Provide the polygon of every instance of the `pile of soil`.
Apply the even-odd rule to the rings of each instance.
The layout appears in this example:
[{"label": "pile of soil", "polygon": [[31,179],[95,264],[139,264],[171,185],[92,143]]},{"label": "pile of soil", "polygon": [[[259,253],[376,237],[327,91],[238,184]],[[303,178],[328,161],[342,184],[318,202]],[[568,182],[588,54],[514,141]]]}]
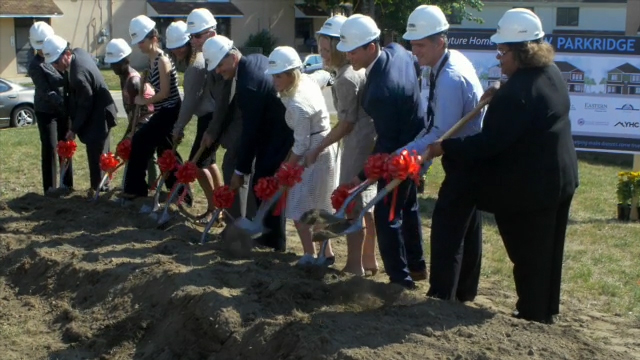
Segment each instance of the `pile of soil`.
[{"label": "pile of soil", "polygon": [[[0,204],[0,358],[5,359],[343,359],[630,359],[640,359],[640,325],[624,318],[591,312],[570,301],[565,301],[559,323],[551,326],[514,319],[509,316],[511,310],[503,305],[505,296],[513,304],[513,295],[484,281],[477,301],[466,305],[429,299],[424,296],[428,284],[421,282],[419,290],[406,291],[387,284],[385,273],[372,278],[349,277],[331,269],[301,269],[293,266],[297,258],[296,254],[255,251],[248,257],[237,257],[224,241],[213,241],[204,245],[193,245],[200,237],[200,231],[178,216],[166,230],[157,229],[145,216],[138,214],[139,204],[128,209],[106,200],[94,205],[78,197],[53,199],[34,194],[28,195]],[[295,232],[290,232],[292,251],[300,252]],[[342,239],[335,244],[337,254],[347,253]]]}]

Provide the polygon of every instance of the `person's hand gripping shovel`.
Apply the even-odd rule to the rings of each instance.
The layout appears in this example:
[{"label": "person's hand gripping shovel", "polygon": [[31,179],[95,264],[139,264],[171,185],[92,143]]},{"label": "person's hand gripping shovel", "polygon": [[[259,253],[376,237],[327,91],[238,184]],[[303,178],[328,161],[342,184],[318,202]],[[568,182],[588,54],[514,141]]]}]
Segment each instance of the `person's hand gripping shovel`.
[{"label": "person's hand gripping shovel", "polygon": [[[397,187],[403,181],[409,177],[417,179],[419,175],[420,167],[422,159],[429,158],[429,149],[421,156],[410,156],[406,150],[400,154],[390,157],[386,164],[387,172],[387,176],[393,179],[366,205],[353,222],[349,220],[345,220],[331,224],[313,234],[316,241],[322,240],[323,241],[333,238],[360,231],[363,229],[363,219],[365,214],[377,203],[383,199]],[[483,100],[470,112],[461,119],[438,140],[441,141],[449,138],[454,135],[482,110],[482,108],[491,100],[488,98]],[[392,209],[389,220],[393,221],[395,202],[395,196],[392,199]]]}]

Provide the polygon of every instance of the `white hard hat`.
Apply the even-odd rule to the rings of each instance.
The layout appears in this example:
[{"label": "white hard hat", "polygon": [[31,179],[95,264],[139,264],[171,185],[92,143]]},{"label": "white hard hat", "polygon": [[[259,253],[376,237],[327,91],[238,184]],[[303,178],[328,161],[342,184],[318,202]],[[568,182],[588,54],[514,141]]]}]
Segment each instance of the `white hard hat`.
[{"label": "white hard hat", "polygon": [[496,34],[491,36],[491,41],[496,44],[509,43],[515,43],[531,41],[541,39],[545,34],[543,30],[541,21],[537,15],[529,9],[521,8],[516,8],[507,11],[499,21]]},{"label": "white hard hat", "polygon": [[109,41],[105,48],[105,53],[104,62],[109,64],[116,63],[120,61],[132,53],[132,49],[124,39],[120,38],[116,38]]},{"label": "white hard hat", "polygon": [[347,17],[340,15],[335,15],[324,22],[324,23],[320,30],[315,33],[321,35],[332,37],[340,37],[340,29],[345,21],[347,20]]},{"label": "white hard hat", "polygon": [[337,49],[342,52],[348,52],[367,44],[379,38],[381,32],[372,18],[361,14],[354,14],[347,19],[343,24],[340,30],[340,41],[337,45]]},{"label": "white hard hat", "polygon": [[68,42],[60,36],[54,35],[50,35],[44,42],[42,49],[44,57],[45,62],[52,63],[57,60],[68,46]]},{"label": "white hard hat", "polygon": [[221,61],[233,47],[233,41],[222,35],[217,35],[217,36],[207,39],[203,45],[203,56],[206,62],[208,67],[208,71],[215,69]]},{"label": "white hard hat", "polygon": [[45,39],[50,36],[54,35],[54,31],[52,27],[47,23],[42,21],[38,21],[33,24],[30,28],[29,40],[32,47],[36,50],[41,50],[43,46]]},{"label": "white hard hat", "polygon": [[188,34],[195,34],[203,31],[210,28],[216,29],[217,22],[214,17],[212,13],[208,10],[204,8],[198,8],[200,9],[195,9],[188,15],[187,20]]},{"label": "white hard hat", "polygon": [[406,32],[402,37],[407,40],[419,40],[435,34],[441,33],[449,29],[449,24],[445,15],[439,7],[434,5],[420,5],[409,16],[406,28]]},{"label": "white hard hat", "polygon": [[287,46],[279,46],[274,49],[269,56],[268,61],[268,68],[265,72],[270,75],[278,74],[286,71],[291,69],[298,68],[302,66],[302,62],[299,55],[296,50],[291,47]]},{"label": "white hard hat", "polygon": [[167,28],[165,33],[166,43],[166,47],[170,50],[179,48],[183,46],[189,42],[190,38],[187,32],[187,24],[183,21],[175,21],[170,24]]},{"label": "white hard hat", "polygon": [[129,32],[131,39],[131,45],[137,44],[143,41],[146,36],[156,27],[156,23],[148,17],[144,15],[140,15],[133,18],[130,22],[129,28]]}]

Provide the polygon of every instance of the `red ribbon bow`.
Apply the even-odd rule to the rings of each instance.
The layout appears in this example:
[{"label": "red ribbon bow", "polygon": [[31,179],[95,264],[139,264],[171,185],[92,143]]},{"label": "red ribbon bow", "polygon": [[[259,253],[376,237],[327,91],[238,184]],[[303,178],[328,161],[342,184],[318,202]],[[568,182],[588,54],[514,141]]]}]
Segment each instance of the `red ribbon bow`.
[{"label": "red ribbon bow", "polygon": [[195,181],[197,177],[197,173],[198,169],[195,163],[187,162],[182,165],[178,165],[178,168],[175,175],[179,183],[189,184]]},{"label": "red ribbon bow", "polygon": [[275,176],[281,186],[286,186],[284,193],[280,199],[273,213],[276,216],[281,214],[285,210],[288,192],[287,189],[291,188],[302,181],[302,175],[305,169],[304,166],[297,164],[283,163],[279,169],[276,173]]},{"label": "red ribbon bow", "polygon": [[232,207],[234,201],[235,195],[235,191],[231,190],[229,186],[225,185],[214,190],[213,195],[213,201],[216,208],[221,209],[228,209]]},{"label": "red ribbon bow", "polygon": [[[332,193],[331,198],[332,207],[337,211],[343,206],[345,201],[350,195],[350,188],[349,184],[344,184],[337,187]],[[356,204],[355,202],[352,202],[347,206],[346,213],[351,213],[353,210]]]},{"label": "red ribbon bow", "polygon": [[169,172],[173,170],[177,167],[178,163],[177,158],[172,150],[169,149],[164,151],[162,155],[157,161],[161,172],[164,173]]},{"label": "red ribbon bow", "polygon": [[77,148],[77,145],[74,140],[71,140],[63,141],[62,140],[58,142],[57,147],[57,152],[59,156],[63,159],[71,159],[73,156]]},{"label": "red ribbon bow", "polygon": [[302,175],[304,171],[304,166],[296,164],[283,163],[275,175],[280,185],[285,186],[290,188],[294,186],[298,183],[302,181]]},{"label": "red ribbon bow", "polygon": [[386,168],[386,161],[390,158],[389,154],[381,153],[370,155],[367,160],[364,167],[364,172],[368,179],[375,180],[385,177],[387,169]]},{"label": "red ribbon bow", "polygon": [[262,201],[266,201],[275,195],[279,188],[278,180],[274,177],[264,177],[259,179],[254,187],[254,191],[257,198]]},{"label": "red ribbon bow", "polygon": [[[422,159],[414,150],[412,155],[407,150],[403,150],[400,154],[394,155],[390,157],[386,164],[387,176],[392,179],[399,179],[404,181],[408,178],[413,180],[417,185],[419,182],[419,175],[421,167]],[[397,187],[393,190],[391,207],[389,217],[389,221],[393,221],[395,218],[395,209],[397,201],[397,193],[398,189]]]},{"label": "red ribbon bow", "polygon": [[125,139],[117,145],[116,152],[117,156],[121,158],[125,162],[129,160],[131,151],[132,144],[130,139]]},{"label": "red ribbon bow", "polygon": [[101,170],[107,173],[108,173],[110,179],[115,171],[116,171],[120,164],[120,162],[111,151],[107,153],[101,155],[100,160],[100,166]]}]

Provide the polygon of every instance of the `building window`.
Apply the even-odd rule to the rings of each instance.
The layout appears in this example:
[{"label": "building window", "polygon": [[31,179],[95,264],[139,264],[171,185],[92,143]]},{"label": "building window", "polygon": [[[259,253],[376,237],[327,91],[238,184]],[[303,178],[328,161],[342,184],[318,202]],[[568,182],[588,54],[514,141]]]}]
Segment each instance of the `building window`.
[{"label": "building window", "polygon": [[617,74],[610,74],[609,76],[609,80],[612,81],[619,81],[619,75]]},{"label": "building window", "polygon": [[640,75],[631,75],[631,80],[629,80],[633,83],[640,83]]},{"label": "building window", "polygon": [[569,7],[557,7],[556,22],[556,26],[579,26],[579,8],[575,7],[567,8]]},{"label": "building window", "polygon": [[572,73],[571,76],[571,80],[583,80],[583,74],[581,73]]},{"label": "building window", "polygon": [[582,91],[582,86],[580,85],[575,85],[574,88],[574,92],[582,92],[583,90]]}]

